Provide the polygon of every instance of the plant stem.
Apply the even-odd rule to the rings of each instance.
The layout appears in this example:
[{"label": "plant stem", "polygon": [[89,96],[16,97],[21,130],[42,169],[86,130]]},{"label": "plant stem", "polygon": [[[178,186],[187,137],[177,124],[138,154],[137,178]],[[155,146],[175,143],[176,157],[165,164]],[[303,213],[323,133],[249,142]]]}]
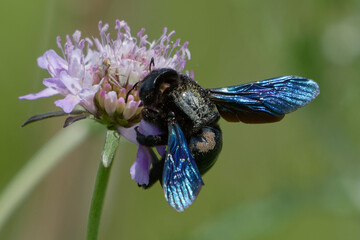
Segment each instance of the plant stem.
[{"label": "plant stem", "polygon": [[88,221],[87,232],[87,240],[96,240],[98,236],[98,232],[100,223],[100,219],[101,215],[106,191],[109,178],[112,165],[111,163],[108,168],[105,168],[102,163],[103,162],[100,162],[96,178],[90,209]]},{"label": "plant stem", "polygon": [[98,233],[105,195],[112,165],[112,161],[115,155],[116,151],[119,141],[120,136],[117,132],[109,130],[107,133],[104,148],[96,177],[94,189],[90,208],[88,220],[87,233],[87,240],[96,240],[98,237]]}]

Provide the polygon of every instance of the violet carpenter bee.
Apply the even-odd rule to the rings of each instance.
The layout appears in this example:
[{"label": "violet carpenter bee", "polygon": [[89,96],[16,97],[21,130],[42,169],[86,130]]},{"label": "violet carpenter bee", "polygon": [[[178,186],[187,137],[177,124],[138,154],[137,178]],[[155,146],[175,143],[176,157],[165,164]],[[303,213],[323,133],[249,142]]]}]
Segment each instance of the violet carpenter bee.
[{"label": "violet carpenter bee", "polygon": [[150,172],[149,185],[143,187],[148,188],[159,179],[163,188],[167,202],[177,211],[181,211],[190,206],[197,196],[203,184],[202,175],[208,171],[214,164],[222,148],[222,133],[218,123],[220,116],[231,122],[258,123],[268,123],[280,121],[286,114],[294,111],[312,101],[319,93],[319,87],[315,82],[306,78],[295,76],[285,76],[229,87],[210,89],[204,89],[189,77],[171,69],[163,68],[153,70],[140,82],[139,95],[144,107],[142,111],[142,116],[144,120],[155,125],[162,130],[165,134],[145,136],[137,131],[137,140],[140,144],[150,147],[161,145],[167,145],[166,155],[160,160],[153,162]]}]

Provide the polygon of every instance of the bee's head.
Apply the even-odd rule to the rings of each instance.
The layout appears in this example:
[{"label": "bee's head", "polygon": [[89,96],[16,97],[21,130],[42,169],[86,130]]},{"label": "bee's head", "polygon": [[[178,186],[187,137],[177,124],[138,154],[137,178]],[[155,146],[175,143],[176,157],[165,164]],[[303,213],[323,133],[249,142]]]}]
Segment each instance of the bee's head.
[{"label": "bee's head", "polygon": [[178,72],[172,69],[166,68],[158,69],[152,71],[141,81],[139,91],[139,96],[142,102],[144,108],[142,110],[142,116],[144,120],[157,124],[160,122],[166,123],[166,109],[169,104],[169,98],[171,91],[177,87],[180,82],[180,76]]},{"label": "bee's head", "polygon": [[161,69],[153,70],[141,81],[141,85],[139,89],[139,96],[143,103],[145,107],[156,106],[163,100],[163,96],[164,92],[172,89],[179,84],[180,76],[177,71],[167,68],[163,68]]}]

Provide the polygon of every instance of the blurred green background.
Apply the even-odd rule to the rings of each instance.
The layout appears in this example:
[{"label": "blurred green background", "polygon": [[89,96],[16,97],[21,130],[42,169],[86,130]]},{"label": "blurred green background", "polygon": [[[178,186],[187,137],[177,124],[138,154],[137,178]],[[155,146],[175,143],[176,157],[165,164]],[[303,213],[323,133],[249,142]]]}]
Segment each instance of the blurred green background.
[{"label": "blurred green background", "polygon": [[[227,86],[289,74],[304,76],[319,82],[321,95],[307,107],[289,115],[279,123],[263,125],[232,124],[221,120],[224,139],[224,147],[216,165],[204,177],[205,186],[195,203],[183,213],[176,213],[166,202],[159,184],[146,191],[139,188],[130,178],[129,169],[136,155],[136,147],[125,141],[121,143],[113,168],[101,223],[99,239],[254,239],[258,240],[301,239],[360,239],[360,167],[359,162],[360,124],[360,2],[355,0],[306,0],[302,1],[288,0],[264,1],[250,0],[196,1],[138,1],[54,0],[14,1],[6,0],[1,2],[1,62],[2,76],[1,110],[1,136],[0,189],[1,191],[34,153],[62,128],[63,119],[52,119],[21,128],[21,123],[32,115],[57,109],[53,103],[56,98],[19,102],[16,97],[43,89],[42,79],[49,74],[37,67],[36,58],[51,48],[57,50],[56,37],[71,34],[78,28],[86,36],[98,36],[97,24],[100,19],[113,26],[117,18],[127,21],[135,35],[143,26],[151,40],[159,38],[164,26],[177,31],[175,36],[190,42],[191,59],[185,68],[195,72],[195,79],[205,88]],[[106,130],[102,129],[93,134],[49,173],[13,214],[0,234],[0,239],[12,239],[84,239],[92,190]],[[90,124],[96,129],[96,123],[81,122],[76,124]]]}]

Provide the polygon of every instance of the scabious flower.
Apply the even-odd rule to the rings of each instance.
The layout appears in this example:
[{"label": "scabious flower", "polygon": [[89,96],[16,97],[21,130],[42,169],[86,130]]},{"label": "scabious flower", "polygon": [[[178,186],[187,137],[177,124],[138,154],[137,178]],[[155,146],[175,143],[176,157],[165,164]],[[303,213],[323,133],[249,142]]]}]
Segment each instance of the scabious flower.
[{"label": "scabious flower", "polygon": [[[152,57],[156,65],[152,68],[171,68],[180,72],[184,69],[186,62],[190,57],[190,53],[187,47],[188,41],[181,45],[179,38],[174,42],[170,40],[176,31],[167,32],[167,28],[164,28],[163,33],[158,40],[151,42],[147,41],[148,37],[145,33],[145,29],[141,29],[135,37],[131,35],[129,26],[123,21],[116,20],[115,28],[117,32],[116,39],[112,40],[108,31],[109,25],[99,22],[100,38],[81,38],[81,32],[76,30],[72,37],[67,35],[63,46],[60,37],[57,38],[57,44],[62,53],[61,57],[53,50],[49,50],[37,59],[38,66],[49,71],[51,78],[45,78],[42,83],[47,87],[38,93],[26,95],[18,98],[32,100],[61,94],[64,98],[55,101],[55,105],[61,108],[66,113],[72,114],[76,106],[80,107],[86,112],[87,116],[103,124],[110,129],[115,129],[130,141],[137,145],[135,127],[139,126],[139,131],[145,135],[154,134],[159,134],[159,130],[154,126],[141,120],[142,104],[136,88],[132,90],[133,86],[144,78],[149,72],[149,65]],[[151,156],[147,147],[139,146],[136,159],[130,170],[132,178],[140,184],[148,184],[149,178],[149,168],[151,164]],[[157,148],[160,154],[164,154],[164,148]]]}]

